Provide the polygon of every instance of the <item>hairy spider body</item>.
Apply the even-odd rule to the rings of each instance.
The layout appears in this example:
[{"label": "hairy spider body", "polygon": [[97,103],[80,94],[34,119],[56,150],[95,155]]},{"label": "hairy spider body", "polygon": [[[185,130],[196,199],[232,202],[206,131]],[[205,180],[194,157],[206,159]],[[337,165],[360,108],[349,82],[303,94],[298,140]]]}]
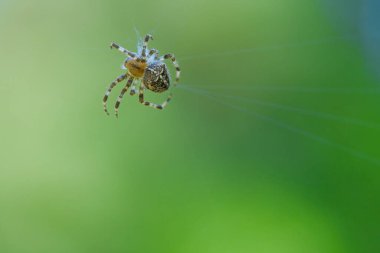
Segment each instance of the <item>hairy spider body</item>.
[{"label": "hairy spider body", "polygon": [[145,70],[146,69],[148,64],[147,63],[146,61],[139,61],[135,59],[131,58],[127,58],[125,62],[124,63],[124,67],[127,69],[131,76],[136,77],[134,78],[139,78],[143,77]]},{"label": "hairy spider body", "polygon": [[149,65],[148,66],[145,71],[144,75],[143,80],[144,85],[151,91],[160,93],[165,91],[169,89],[170,85],[170,79],[169,75],[168,70],[165,64],[157,62],[158,63],[153,63]]},{"label": "hairy spider body", "polygon": [[126,79],[127,83],[120,94],[115,105],[115,114],[118,118],[118,109],[125,92],[132,86],[130,93],[130,95],[134,95],[136,91],[134,80],[140,81],[139,94],[139,102],[144,105],[159,109],[164,109],[171,99],[173,94],[170,94],[166,100],[161,104],[157,104],[150,102],[144,100],[144,93],[145,89],[158,93],[164,92],[170,88],[170,74],[164,60],[171,59],[172,62],[176,70],[176,81],[174,85],[178,83],[180,75],[180,68],[173,54],[167,54],[159,58],[157,50],[151,49],[147,56],[147,45],[149,40],[153,39],[151,35],[146,35],[142,46],[141,53],[134,53],[129,51],[114,43],[112,43],[110,47],[118,50],[128,56],[124,62],[122,68],[128,70],[127,73],[120,76],[114,81],[111,84],[107,90],[103,99],[103,103],[104,111],[109,115],[106,105],[107,100],[110,93],[117,84]]}]

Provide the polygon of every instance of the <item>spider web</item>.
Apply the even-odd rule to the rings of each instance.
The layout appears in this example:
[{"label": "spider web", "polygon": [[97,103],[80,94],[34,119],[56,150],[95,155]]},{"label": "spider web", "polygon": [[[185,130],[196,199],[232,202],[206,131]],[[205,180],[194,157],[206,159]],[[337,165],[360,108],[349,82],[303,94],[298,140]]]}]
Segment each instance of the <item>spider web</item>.
[{"label": "spider web", "polygon": [[229,100],[226,101],[225,98],[233,98],[253,103],[259,105],[277,109],[283,111],[297,113],[303,115],[308,115],[313,117],[336,121],[359,126],[366,128],[372,128],[380,131],[380,124],[373,123],[360,120],[322,112],[313,111],[297,107],[289,106],[271,102],[268,102],[256,99],[249,99],[242,97],[221,95],[214,92],[207,91],[206,89],[194,88],[183,84],[180,88],[191,93],[203,96],[205,98],[229,108],[243,113],[274,125],[282,129],[301,135],[319,143],[333,147],[344,152],[373,164],[380,166],[380,159],[372,156],[360,150],[341,144],[310,131],[308,131],[300,127],[297,127],[282,120],[280,120],[275,117],[262,114],[253,109],[241,106],[233,101]]},{"label": "spider web", "polygon": [[[176,87],[191,95],[200,95],[205,99],[224,106],[226,110],[234,110],[263,121],[286,131],[303,136],[311,140],[336,149],[374,165],[380,166],[380,159],[369,154],[359,149],[342,144],[311,131],[306,130],[302,127],[296,126],[274,116],[260,113],[248,106],[264,107],[287,113],[297,114],[303,117],[310,117],[316,119],[332,121],[355,126],[365,129],[380,131],[380,124],[351,117],[347,117],[336,114],[307,109],[299,106],[290,105],[274,102],[260,98],[254,98],[247,96],[247,92],[254,91],[277,93],[285,93],[289,94],[300,93],[313,96],[317,94],[322,95],[329,94],[340,95],[345,94],[354,96],[358,94],[376,96],[380,95],[380,87],[359,87],[348,85],[345,87],[312,87],[304,85],[289,86],[279,85],[248,85],[234,86],[223,84],[206,85],[181,83]],[[333,36],[317,39],[300,41],[291,43],[275,44],[267,46],[248,48],[237,50],[227,50],[220,52],[215,52],[200,54],[194,54],[187,56],[176,56],[180,63],[205,59],[213,59],[217,60],[233,56],[263,52],[269,52],[290,49],[297,50],[301,48],[306,49],[312,47],[317,47],[323,45],[346,43],[358,43],[360,38],[356,35],[349,35],[347,36]],[[244,96],[240,95],[225,95],[223,92],[233,90],[241,93],[244,92]],[[140,41],[142,39],[141,34],[135,26],[135,32]],[[93,50],[104,50],[104,48],[89,48]],[[243,101],[244,106],[240,105]]]},{"label": "spider web", "polygon": [[[312,87],[301,85],[294,86],[268,85],[260,85],[240,86],[220,84],[221,85],[204,85],[180,84],[179,88],[186,92],[196,95],[200,95],[205,99],[209,100],[217,104],[223,105],[226,109],[231,109],[271,124],[279,128],[305,137],[311,140],[336,149],[374,165],[380,166],[380,159],[369,154],[359,149],[348,146],[305,129],[286,122],[272,115],[262,114],[247,105],[252,105],[256,107],[264,107],[287,113],[297,114],[303,117],[311,117],[315,119],[326,120],[359,127],[363,130],[368,129],[380,131],[380,124],[359,119],[326,112],[322,112],[303,108],[298,106],[288,105],[251,97],[247,92],[251,91],[255,91],[275,93],[302,93],[315,96],[317,94],[323,95],[328,94],[340,95],[345,94],[354,96],[358,94],[373,96],[378,96],[380,92],[380,87],[357,87],[348,85],[347,87]],[[243,54],[279,50],[304,48],[333,43],[356,42],[359,38],[356,36],[343,36],[339,37],[330,37],[314,40],[252,48],[195,55],[178,57],[183,62],[204,59],[218,59]],[[225,91],[244,92],[244,95],[224,95]],[[241,106],[242,102],[246,106]]]}]

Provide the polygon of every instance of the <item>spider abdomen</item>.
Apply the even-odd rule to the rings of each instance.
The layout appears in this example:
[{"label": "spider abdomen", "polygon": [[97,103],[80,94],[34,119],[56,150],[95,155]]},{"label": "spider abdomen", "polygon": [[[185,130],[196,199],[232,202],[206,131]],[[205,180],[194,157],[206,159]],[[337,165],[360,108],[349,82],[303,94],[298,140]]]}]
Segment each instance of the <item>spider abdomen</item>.
[{"label": "spider abdomen", "polygon": [[143,82],[147,89],[148,89],[154,92],[158,92],[158,93],[166,91],[170,86],[170,79],[169,75],[168,70],[165,64],[160,62],[155,62],[150,64],[149,64],[145,71],[143,78]]}]

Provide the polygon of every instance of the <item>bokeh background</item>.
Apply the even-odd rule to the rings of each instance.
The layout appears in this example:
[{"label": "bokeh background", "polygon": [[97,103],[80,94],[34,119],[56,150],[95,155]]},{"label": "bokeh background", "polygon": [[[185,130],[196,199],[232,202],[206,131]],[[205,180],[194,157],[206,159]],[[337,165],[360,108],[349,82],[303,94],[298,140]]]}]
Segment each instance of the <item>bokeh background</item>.
[{"label": "bokeh background", "polygon": [[[227,253],[328,252],[379,252],[380,137],[380,5],[378,0],[242,0],[232,1],[206,0],[149,0],[145,1],[93,0],[0,0],[0,253],[36,252],[40,253],[81,252]],[[173,102],[162,112],[140,105],[136,96],[123,98],[119,119],[104,114],[101,101],[108,84],[123,72],[119,67],[125,58],[118,51],[109,49],[109,42],[114,41],[135,51],[139,34],[149,33],[156,39],[150,44],[162,53],[173,52],[182,67],[181,85],[175,89]],[[121,88],[120,84],[112,93],[108,104],[111,110]],[[148,93],[148,99],[159,103],[165,96]]]}]

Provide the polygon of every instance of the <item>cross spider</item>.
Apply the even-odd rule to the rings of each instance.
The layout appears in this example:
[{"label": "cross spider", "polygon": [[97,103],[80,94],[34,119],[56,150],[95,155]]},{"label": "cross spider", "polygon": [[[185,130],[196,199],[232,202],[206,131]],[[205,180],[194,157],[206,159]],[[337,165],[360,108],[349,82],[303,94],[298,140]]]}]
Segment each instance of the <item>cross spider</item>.
[{"label": "cross spider", "polygon": [[131,52],[114,43],[109,46],[116,49],[128,56],[122,65],[122,69],[128,69],[127,73],[120,76],[114,81],[110,85],[105,94],[103,101],[104,110],[108,116],[109,114],[106,104],[109,95],[112,90],[117,84],[126,79],[127,83],[125,87],[122,90],[115,105],[115,114],[118,118],[118,109],[125,92],[132,86],[130,93],[132,97],[136,92],[136,86],[133,84],[134,80],[141,80],[139,90],[139,102],[144,105],[159,109],[164,109],[172,97],[171,92],[167,99],[161,104],[157,104],[150,102],[144,100],[144,92],[146,88],[154,92],[159,93],[163,92],[169,89],[170,85],[170,77],[169,72],[164,60],[171,59],[172,62],[176,70],[176,81],[174,86],[178,83],[180,75],[180,68],[173,54],[166,54],[160,58],[156,49],[151,49],[147,56],[147,47],[149,40],[153,40],[152,35],[146,34],[141,51],[139,47],[138,53]]}]

